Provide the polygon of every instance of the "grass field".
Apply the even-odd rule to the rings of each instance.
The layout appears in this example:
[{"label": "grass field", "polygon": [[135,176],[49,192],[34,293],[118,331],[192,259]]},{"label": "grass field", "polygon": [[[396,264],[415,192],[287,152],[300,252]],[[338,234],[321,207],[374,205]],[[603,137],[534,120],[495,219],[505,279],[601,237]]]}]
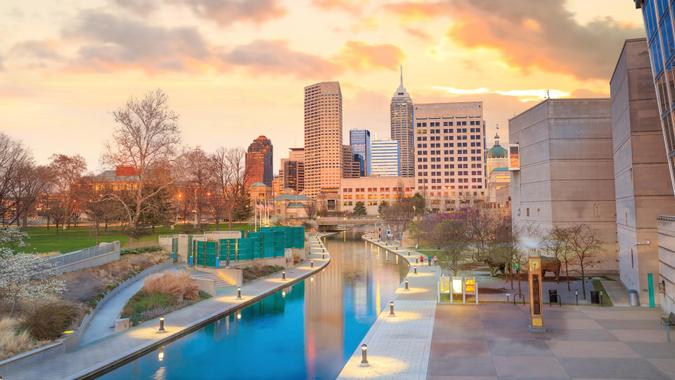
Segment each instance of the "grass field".
[{"label": "grass field", "polygon": [[[27,244],[23,251],[40,253],[55,252],[65,253],[93,246],[97,243],[94,229],[90,227],[73,227],[69,229],[56,231],[54,227],[49,228],[43,227],[29,227],[24,230],[28,235]],[[195,233],[191,225],[178,224],[173,231],[170,227],[156,227],[154,233],[143,236],[133,242],[118,226],[109,227],[108,232],[100,231],[99,242],[110,242],[120,240],[122,247],[135,247],[157,245],[157,236],[180,233]],[[232,229],[247,230],[252,229],[252,225],[243,223],[234,223]],[[203,225],[203,230],[210,231],[216,230],[215,224]],[[227,224],[221,224],[219,230],[227,230]]]}]

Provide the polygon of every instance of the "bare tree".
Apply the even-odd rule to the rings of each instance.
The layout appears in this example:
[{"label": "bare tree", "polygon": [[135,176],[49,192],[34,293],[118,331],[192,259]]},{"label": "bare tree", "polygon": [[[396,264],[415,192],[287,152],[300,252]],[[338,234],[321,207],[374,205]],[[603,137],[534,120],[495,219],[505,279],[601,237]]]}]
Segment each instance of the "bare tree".
[{"label": "bare tree", "polygon": [[[10,210],[15,208],[14,200],[12,196],[12,192],[15,188],[17,184],[17,179],[25,165],[31,164],[32,160],[29,153],[20,142],[11,139],[5,134],[0,132],[0,218],[3,225],[7,224],[6,218]],[[10,222],[14,221],[14,214]]]},{"label": "bare tree", "polygon": [[[197,147],[186,152],[179,158],[177,167],[180,174],[181,180],[188,191],[193,196],[194,200],[196,223],[196,228],[201,231],[204,211],[208,204],[212,195],[211,190],[218,174],[214,174],[215,161],[200,148]],[[189,196],[189,193],[184,196]]]},{"label": "bare tree", "polygon": [[467,252],[470,241],[470,235],[466,221],[461,219],[449,219],[438,222],[433,228],[430,234],[426,235],[427,244],[428,244],[438,249],[442,252],[439,256],[439,262],[450,270],[454,276],[457,274],[463,261],[469,257]]},{"label": "bare tree", "polygon": [[568,291],[570,291],[571,287],[569,275],[569,264],[572,263],[576,256],[572,249],[570,238],[571,238],[571,229],[559,226],[554,226],[543,239],[541,243],[542,249],[547,255],[558,259],[564,267]]},{"label": "bare tree", "polygon": [[245,186],[246,180],[245,151],[240,148],[226,149],[220,148],[211,156],[215,175],[216,189],[215,189],[218,206],[222,213],[224,218],[228,220],[229,228],[232,228],[232,222],[235,216],[235,211],[240,203],[248,201],[247,196],[247,190]]},{"label": "bare tree", "polygon": [[53,187],[56,197],[60,204],[60,208],[63,213],[62,219],[64,223],[69,225],[74,214],[76,193],[78,185],[83,173],[86,169],[86,163],[83,157],[79,155],[70,156],[63,154],[56,154],[51,157],[50,169]]},{"label": "bare tree", "polygon": [[39,198],[47,191],[52,180],[52,172],[50,168],[45,166],[36,166],[29,162],[26,162],[18,173],[12,193],[14,198],[15,212],[16,210],[15,220],[17,224],[25,228],[27,225],[28,216],[35,211],[35,208]]},{"label": "bare tree", "polygon": [[[120,202],[126,213],[126,218],[132,230],[132,236],[140,233],[141,218],[150,199],[171,185],[173,181],[170,171],[170,165],[175,156],[180,139],[179,128],[177,124],[178,116],[168,106],[168,97],[162,90],[156,90],[145,95],[143,99],[139,100],[132,98],[122,107],[113,112],[116,127],[113,133],[112,140],[106,146],[106,152],[103,157],[103,162],[114,167],[121,166],[126,166],[134,168],[136,180],[136,185],[132,196],[127,198],[110,191],[107,196]],[[149,187],[153,187],[152,193],[145,190]]]},{"label": "bare tree", "polygon": [[576,261],[579,266],[579,271],[581,276],[582,288],[584,299],[586,299],[585,270],[590,266],[592,266],[592,262],[589,262],[596,254],[601,245],[601,241],[596,236],[591,227],[585,224],[579,224],[569,228],[569,240],[570,248],[576,257]]}]

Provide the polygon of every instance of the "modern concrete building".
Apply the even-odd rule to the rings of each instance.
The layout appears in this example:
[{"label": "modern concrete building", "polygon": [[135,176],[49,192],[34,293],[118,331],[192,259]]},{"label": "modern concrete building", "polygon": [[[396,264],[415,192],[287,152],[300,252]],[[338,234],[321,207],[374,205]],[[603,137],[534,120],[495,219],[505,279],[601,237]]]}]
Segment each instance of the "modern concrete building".
[{"label": "modern concrete building", "polygon": [[398,141],[394,140],[373,140],[371,143],[371,150],[372,154],[371,159],[371,174],[374,176],[385,176],[396,177],[400,176],[400,153]]},{"label": "modern concrete building", "polygon": [[415,152],[416,169],[415,174],[417,190],[427,199],[428,208],[436,212],[444,212],[453,210],[465,205],[470,205],[481,202],[485,199],[485,170],[484,159],[485,124],[483,118],[483,102],[460,102],[451,103],[415,104],[414,109],[414,119],[415,123],[414,134],[416,147]]},{"label": "modern concrete building", "polygon": [[659,267],[657,233],[657,217],[664,213],[675,214],[675,199],[672,195],[669,177],[668,165],[659,118],[658,105],[651,71],[647,41],[643,39],[626,40],[610,83],[612,106],[612,126],[616,203],[618,252],[620,279],[626,288],[638,291],[642,302],[647,302],[649,298],[648,279],[650,273],[653,280],[650,286],[654,289]]},{"label": "modern concrete building", "polygon": [[401,176],[406,177],[415,177],[414,146],[414,130],[413,126],[414,116],[414,112],[413,103],[411,98],[403,84],[403,75],[401,66],[400,83],[392,98],[390,106],[390,127],[391,131],[390,133],[391,139],[398,141],[400,152],[400,164]]},{"label": "modern concrete building", "polygon": [[391,204],[404,198],[414,196],[415,192],[415,187],[414,178],[404,177],[392,177],[366,176],[368,177],[351,178],[342,180],[340,195],[340,211],[349,213],[353,212],[354,207],[357,202],[363,202],[365,206],[368,215],[378,215],[378,208],[381,203]]},{"label": "modern concrete building", "polygon": [[554,226],[589,225],[602,242],[601,252],[593,258],[589,271],[618,271],[616,248],[616,226],[612,137],[609,99],[548,99],[509,120],[509,140],[511,144],[518,144],[520,149],[520,170],[512,171],[511,191],[512,195],[512,215],[514,227],[520,231],[521,246],[535,249],[543,236]]},{"label": "modern concrete building", "polygon": [[315,199],[320,196],[328,203],[319,205],[320,208],[324,207],[329,210],[335,209],[342,175],[342,100],[339,82],[322,82],[305,87],[304,92],[304,168],[305,172],[304,183],[304,191],[307,196]]},{"label": "modern concrete building", "polygon": [[281,159],[281,166],[279,172],[279,176],[281,179],[282,185],[282,189],[290,189],[298,193],[302,192],[304,189],[304,148],[290,148],[288,158]]},{"label": "modern concrete building", "polygon": [[[675,103],[675,71],[672,66],[675,58],[675,25],[673,21],[675,6],[672,2],[661,0],[634,0],[637,8],[642,10],[648,44],[652,72],[658,105],[664,145],[671,179],[671,187],[675,192],[675,113],[672,108]],[[657,225],[659,252],[659,293],[661,297],[661,304],[664,311],[671,313],[675,312],[675,238],[674,218],[671,214],[659,216]],[[664,215],[669,211],[663,210]]]},{"label": "modern concrete building", "polygon": [[361,129],[352,129],[350,132],[350,144],[353,154],[361,156],[358,160],[362,166],[359,176],[365,176],[370,175],[371,140],[371,135],[369,130]]},{"label": "modern concrete building", "polygon": [[273,147],[270,139],[264,136],[258,136],[249,146],[245,156],[246,174],[246,183],[249,187],[254,183],[261,182],[268,186],[272,186],[273,176]]}]

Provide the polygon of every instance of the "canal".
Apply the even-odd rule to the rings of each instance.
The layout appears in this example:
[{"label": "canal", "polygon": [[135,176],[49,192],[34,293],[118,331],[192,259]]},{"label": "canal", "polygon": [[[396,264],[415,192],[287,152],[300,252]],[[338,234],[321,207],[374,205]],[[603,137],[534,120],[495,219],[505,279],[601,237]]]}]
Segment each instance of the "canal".
[{"label": "canal", "polygon": [[376,250],[368,252],[358,233],[344,232],[327,239],[327,247],[332,257],[331,263],[322,271],[314,276],[269,296],[237,313],[222,318],[153,352],[140,357],[104,375],[104,379],[288,379],[334,379],[376,319],[378,314],[390,301],[407,270],[406,264],[396,257],[386,258],[384,253],[378,254]]}]

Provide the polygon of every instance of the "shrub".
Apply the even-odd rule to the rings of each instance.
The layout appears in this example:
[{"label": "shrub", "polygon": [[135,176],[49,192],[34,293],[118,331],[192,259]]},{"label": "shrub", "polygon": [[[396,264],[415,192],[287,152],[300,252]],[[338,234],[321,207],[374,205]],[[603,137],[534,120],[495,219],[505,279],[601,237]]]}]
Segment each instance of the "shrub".
[{"label": "shrub", "polygon": [[265,266],[257,265],[244,268],[243,273],[243,278],[244,282],[246,282],[272,274],[272,273],[280,271],[284,269],[284,267],[276,265],[263,265]]},{"label": "shrub", "polygon": [[189,300],[196,300],[199,296],[199,289],[197,284],[191,277],[189,273],[183,271],[181,272],[168,272],[166,273],[153,275],[147,278],[144,283],[144,291],[148,293],[160,293],[174,296],[179,303],[186,299]]},{"label": "shrub", "polygon": [[147,247],[128,248],[122,249],[120,253],[121,255],[134,254],[138,254],[152,252],[159,252],[164,250],[161,246],[145,246]]},{"label": "shrub", "polygon": [[72,304],[64,302],[50,302],[38,306],[27,313],[23,321],[23,326],[35,339],[44,340],[51,340],[60,337],[64,331],[68,328],[79,313],[76,307]]},{"label": "shrub", "polygon": [[17,354],[31,349],[38,344],[30,336],[28,332],[24,330],[18,331],[20,324],[18,320],[11,318],[0,319],[0,360]]}]

